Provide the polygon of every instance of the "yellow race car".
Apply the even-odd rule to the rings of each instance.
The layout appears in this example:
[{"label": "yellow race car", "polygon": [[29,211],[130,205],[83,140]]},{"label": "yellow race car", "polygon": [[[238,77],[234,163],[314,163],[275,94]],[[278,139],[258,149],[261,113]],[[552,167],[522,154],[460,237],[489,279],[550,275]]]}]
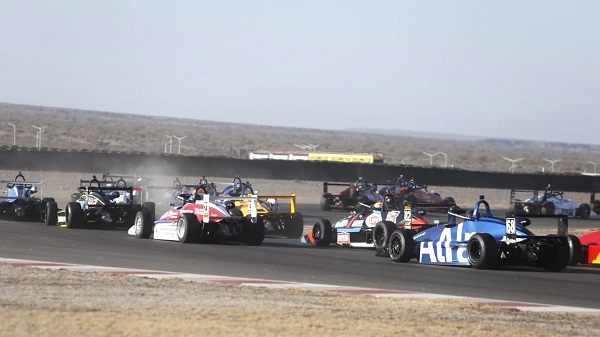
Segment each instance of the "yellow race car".
[{"label": "yellow race car", "polygon": [[[304,230],[304,226],[302,214],[296,211],[296,194],[288,195],[266,195],[258,196],[257,209],[257,215],[261,217],[265,226],[265,235],[282,235],[292,239],[297,239],[301,237]],[[221,195],[225,194],[231,196],[254,195],[254,191],[250,182],[243,182],[238,175],[233,180],[232,184],[222,190]],[[239,215],[247,216],[249,214],[248,203],[243,201],[236,201],[236,208],[232,211],[241,213]],[[282,199],[290,202],[280,203]]]},{"label": "yellow race car", "polygon": [[[265,235],[282,235],[292,239],[297,239],[302,236],[304,229],[304,224],[302,214],[296,211],[296,194],[289,195],[264,195],[258,197],[257,208],[257,215],[262,218],[265,228]],[[249,213],[248,203],[244,201],[236,201],[236,208],[242,215],[247,216]],[[289,203],[280,203],[281,200],[289,200]]]}]

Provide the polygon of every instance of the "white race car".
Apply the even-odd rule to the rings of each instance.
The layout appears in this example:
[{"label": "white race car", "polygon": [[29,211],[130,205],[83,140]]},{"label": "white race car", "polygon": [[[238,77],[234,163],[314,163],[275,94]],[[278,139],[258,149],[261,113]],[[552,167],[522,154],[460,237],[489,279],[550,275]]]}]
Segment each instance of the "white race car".
[{"label": "white race car", "polygon": [[[211,196],[207,194],[198,194],[203,187],[198,187],[195,194],[182,193],[177,197],[185,204],[181,206],[172,208],[155,221],[147,210],[141,210],[136,214],[133,226],[128,231],[128,235],[134,235],[140,238],[149,238],[187,243],[222,241],[240,241],[252,246],[259,246],[264,240],[264,224],[261,217],[257,216],[256,206],[257,200],[256,196],[248,197],[229,197]],[[248,216],[243,216],[239,210],[235,208],[235,200],[240,200],[248,202],[250,210]]]},{"label": "white race car", "polygon": [[591,209],[590,205],[585,203],[579,204],[569,199],[564,198],[562,191],[551,190],[550,185],[548,185],[543,194],[537,194],[523,201],[517,200],[513,200],[515,207],[515,212],[520,215],[565,215],[572,217],[589,218],[591,214]]}]

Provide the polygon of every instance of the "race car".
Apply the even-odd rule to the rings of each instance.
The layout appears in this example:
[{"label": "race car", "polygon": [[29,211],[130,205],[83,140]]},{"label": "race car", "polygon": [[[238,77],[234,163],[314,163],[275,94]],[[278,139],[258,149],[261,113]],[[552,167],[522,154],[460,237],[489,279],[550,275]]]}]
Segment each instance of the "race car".
[{"label": "race car", "polygon": [[394,185],[386,185],[379,190],[379,194],[384,195],[392,195],[397,205],[401,205],[408,201],[413,207],[419,207],[426,208],[433,211],[441,211],[446,212],[451,207],[456,207],[456,200],[452,197],[448,197],[442,198],[440,194],[436,192],[427,192],[428,185],[416,185],[414,179],[407,181],[406,182],[401,174]]},{"label": "race car", "polygon": [[[328,211],[334,208],[343,210],[350,209],[354,209],[360,212],[364,204],[369,205],[383,201],[383,196],[377,192],[377,184],[365,180],[360,176],[357,181],[352,183],[341,183],[323,182],[323,190],[320,201],[320,206],[322,210]],[[334,194],[329,191],[329,186],[341,186],[346,187],[337,194]]]},{"label": "race car", "polygon": [[63,227],[72,228],[81,228],[91,224],[113,227],[123,225],[128,227],[132,225],[134,221],[136,213],[143,209],[147,211],[150,217],[154,218],[155,206],[153,202],[144,202],[143,205],[134,203],[133,198],[133,187],[128,185],[122,178],[115,182],[98,180],[94,174],[92,180],[80,180],[80,186],[77,188],[77,192],[71,195],[71,202],[68,203],[65,212],[65,223],[60,225]]},{"label": "race car", "polygon": [[379,202],[373,205],[363,205],[362,212],[353,212],[350,215],[339,220],[332,226],[331,222],[326,219],[320,219],[314,224],[312,230],[306,235],[301,238],[301,243],[307,243],[314,244],[318,246],[327,246],[333,243],[339,245],[349,247],[375,248],[377,255],[381,255],[387,248],[387,240],[389,236],[395,229],[407,227],[417,231],[428,226],[428,224],[424,216],[427,212],[423,209],[413,209],[407,203],[406,208],[402,209],[391,208],[389,204]]},{"label": "race car", "polygon": [[[289,195],[263,195],[257,196],[257,215],[262,218],[265,228],[265,235],[282,235],[292,239],[297,239],[302,236],[304,229],[304,221],[301,213],[296,210],[296,194]],[[235,196],[251,196],[255,193],[250,182],[243,183],[238,174],[233,180],[232,184],[224,188],[220,195]],[[236,208],[232,209],[232,213],[241,212],[238,215],[248,216],[250,212],[250,206],[248,202],[243,200],[235,200]],[[280,201],[285,200],[286,211],[283,210],[284,206]]]},{"label": "race car", "polygon": [[[185,203],[181,206],[174,207],[154,222],[146,208],[137,212],[133,226],[128,230],[128,234],[144,239],[152,237],[157,240],[178,241],[184,243],[226,241],[240,241],[252,246],[261,245],[264,239],[264,225],[261,217],[257,217],[256,206],[257,201],[256,197],[233,197],[211,196],[207,194],[192,194],[183,193],[178,196]],[[231,211],[235,206],[235,200],[247,201],[250,206],[250,216],[233,215]],[[200,187],[196,190],[200,192]]]},{"label": "race car", "polygon": [[221,194],[231,196],[241,196],[254,195],[254,191],[251,183],[247,181],[243,183],[239,175],[235,176],[231,184],[226,186],[220,193]]},{"label": "race car", "polygon": [[470,266],[477,269],[493,269],[505,265],[521,265],[541,267],[549,271],[561,271],[566,268],[570,261],[571,255],[566,226],[560,226],[565,223],[559,219],[559,235],[538,236],[534,234],[525,227],[530,224],[529,218],[515,217],[513,212],[506,219],[494,217],[487,202],[482,195],[473,210],[467,212],[465,216],[449,212],[451,217],[448,223],[430,227],[415,234],[400,228],[393,232],[389,240],[389,257],[396,262],[407,262],[414,258],[420,263],[436,265]]},{"label": "race car", "polygon": [[570,236],[572,240],[571,244],[572,246],[572,257],[570,265],[575,265],[579,263],[600,266],[600,231],[594,231],[574,238]]},{"label": "race car", "polygon": [[523,201],[516,198],[516,192],[530,192],[532,191],[520,190],[511,190],[511,194],[510,203],[517,215],[566,215],[573,218],[578,217],[585,219],[589,218],[591,214],[591,208],[589,204],[585,203],[579,204],[563,197],[563,191],[552,190],[550,185],[548,185],[542,194],[538,194],[537,191],[533,191],[533,196]]},{"label": "race car", "polygon": [[7,190],[2,192],[7,196],[0,196],[0,216],[13,220],[19,220],[40,221],[49,226],[53,226],[57,224],[58,218],[57,216],[58,212],[57,204],[54,198],[38,198],[33,195],[38,192],[38,188],[42,186],[42,182],[35,182],[27,181],[20,171],[14,180],[0,180],[0,184],[6,186]]}]

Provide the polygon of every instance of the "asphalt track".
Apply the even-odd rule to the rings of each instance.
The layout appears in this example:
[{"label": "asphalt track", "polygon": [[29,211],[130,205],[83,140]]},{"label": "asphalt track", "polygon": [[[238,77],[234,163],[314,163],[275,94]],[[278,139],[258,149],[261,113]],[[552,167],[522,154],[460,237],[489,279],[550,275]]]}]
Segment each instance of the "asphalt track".
[{"label": "asphalt track", "polygon": [[[160,270],[184,273],[193,273],[299,282],[376,288],[527,302],[600,309],[600,268],[587,266],[568,267],[565,271],[556,273],[548,272],[538,268],[504,268],[497,270],[475,270],[470,268],[421,265],[415,262],[397,264],[386,258],[376,257],[371,250],[336,247],[318,247],[303,245],[299,241],[282,238],[266,238],[262,246],[250,247],[243,244],[185,244],[152,240],[143,240],[126,235],[125,230],[87,229],[70,229],[55,227],[48,227],[41,223],[0,221],[0,257],[127,268]],[[299,205],[299,210],[303,213],[306,226],[310,226],[317,218],[327,218],[334,222],[347,214],[340,211],[323,212],[315,205]],[[569,220],[570,228],[600,228],[600,220]],[[536,219],[535,224],[538,228],[549,229],[556,226],[556,219]],[[430,214],[430,220],[445,218],[442,214]]]}]

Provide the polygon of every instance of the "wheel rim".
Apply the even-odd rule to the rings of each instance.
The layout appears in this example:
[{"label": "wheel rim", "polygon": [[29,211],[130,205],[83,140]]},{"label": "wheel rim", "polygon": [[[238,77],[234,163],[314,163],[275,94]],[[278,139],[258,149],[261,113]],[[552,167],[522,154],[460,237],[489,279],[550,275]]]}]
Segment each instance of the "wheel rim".
[{"label": "wheel rim", "polygon": [[400,238],[397,236],[393,236],[391,240],[390,241],[390,246],[389,248],[391,257],[392,256],[399,256],[402,249],[402,244]]},{"label": "wheel rim", "polygon": [[141,233],[142,229],[142,221],[141,217],[136,215],[136,217],[134,223],[135,233],[137,234]]},{"label": "wheel rim", "polygon": [[480,259],[482,255],[482,248],[481,244],[477,241],[473,241],[469,247],[469,259],[474,263],[478,262]]},{"label": "wheel rim", "polygon": [[182,238],[185,232],[185,226],[183,224],[183,220],[181,219],[179,219],[177,223],[177,234],[179,238]]},{"label": "wheel rim", "polygon": [[318,239],[322,238],[322,233],[321,226],[315,226],[314,230],[313,231],[313,236],[316,238],[320,238]]}]

